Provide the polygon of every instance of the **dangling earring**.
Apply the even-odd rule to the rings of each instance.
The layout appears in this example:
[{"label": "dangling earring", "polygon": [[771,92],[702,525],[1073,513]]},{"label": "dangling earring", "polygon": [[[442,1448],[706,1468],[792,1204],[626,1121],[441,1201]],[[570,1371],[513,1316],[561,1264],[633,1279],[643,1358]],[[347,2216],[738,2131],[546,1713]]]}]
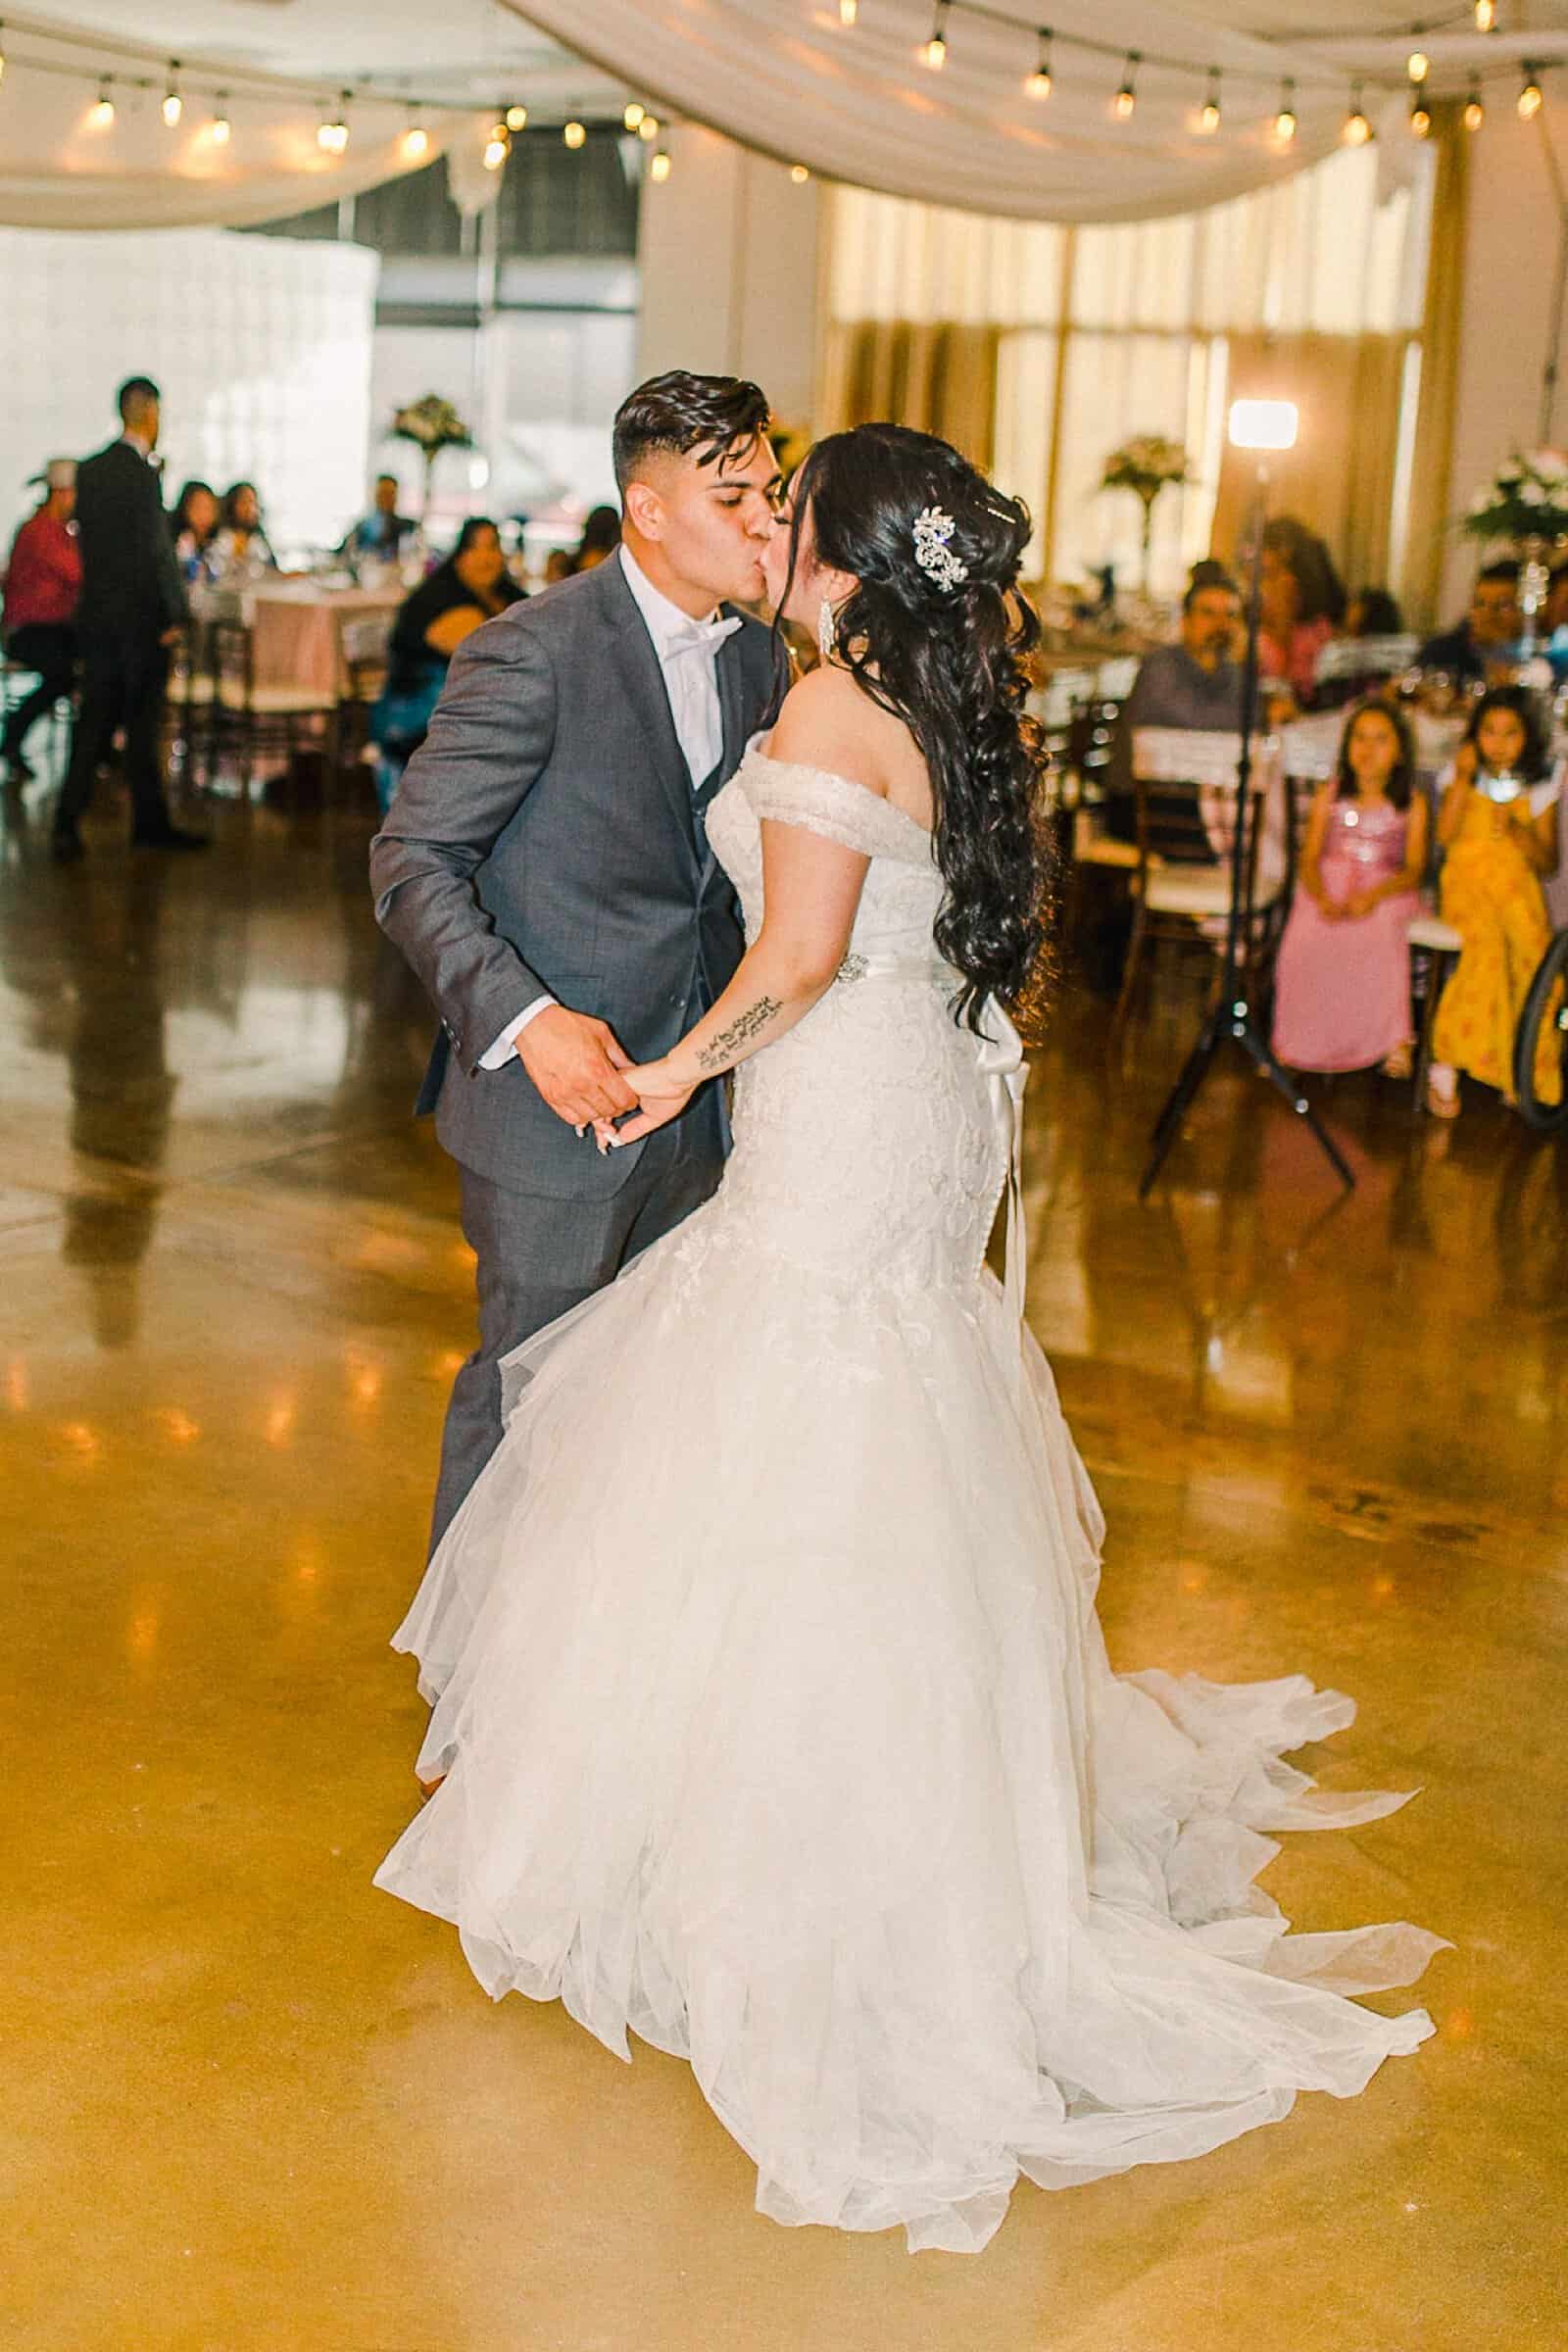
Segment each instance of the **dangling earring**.
[{"label": "dangling earring", "polygon": [[822,662],[827,664],[832,659],[837,643],[834,610],[828,598],[824,595],[820,602],[817,628],[817,642]]}]

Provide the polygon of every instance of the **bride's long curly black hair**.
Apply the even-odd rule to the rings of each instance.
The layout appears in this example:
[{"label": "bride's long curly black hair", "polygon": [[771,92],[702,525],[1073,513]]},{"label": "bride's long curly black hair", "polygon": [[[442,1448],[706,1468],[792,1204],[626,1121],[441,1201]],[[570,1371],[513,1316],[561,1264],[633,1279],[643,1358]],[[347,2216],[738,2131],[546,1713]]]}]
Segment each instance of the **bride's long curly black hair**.
[{"label": "bride's long curly black hair", "polygon": [[[934,798],[934,855],[947,889],[935,924],[935,943],[963,979],[955,1017],[977,1030],[985,998],[993,993],[1025,1028],[1033,1025],[1045,979],[1052,862],[1039,813],[1044,760],[1036,730],[1024,713],[1026,655],[1039,638],[1039,620],[1015,587],[1032,524],[1024,504],[998,491],[955,448],[936,437],[893,423],[868,423],[825,438],[812,447],[795,475],[789,577],[795,578],[808,511],[814,563],[853,574],[858,585],[835,612],[836,656],[871,699],[906,722],[927,763]],[[966,577],[951,586],[916,561],[915,520],[932,508],[953,521],[947,552],[966,568]]]}]

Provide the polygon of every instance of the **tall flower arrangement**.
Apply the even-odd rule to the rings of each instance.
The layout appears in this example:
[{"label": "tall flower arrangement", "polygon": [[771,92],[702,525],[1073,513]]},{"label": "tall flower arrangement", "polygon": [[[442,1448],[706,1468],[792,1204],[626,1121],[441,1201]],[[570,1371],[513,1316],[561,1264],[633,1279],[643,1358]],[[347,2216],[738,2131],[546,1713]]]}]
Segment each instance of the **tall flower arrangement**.
[{"label": "tall flower arrangement", "polygon": [[1136,435],[1111,452],[1104,462],[1101,490],[1126,489],[1135,493],[1143,504],[1142,548],[1143,587],[1148,592],[1153,504],[1167,486],[1186,483],[1190,477],[1187,455],[1182,445],[1169,437],[1155,434]]},{"label": "tall flower arrangement", "polygon": [[422,514],[428,515],[435,461],[444,449],[473,447],[473,436],[453,404],[433,393],[394,412],[392,436],[411,442],[420,450],[424,466]]},{"label": "tall flower arrangement", "polygon": [[1521,559],[1520,603],[1524,617],[1523,646],[1528,655],[1540,645],[1542,618],[1549,587],[1548,553],[1568,537],[1568,455],[1546,447],[1523,455],[1516,451],[1476,493],[1458,526],[1466,535],[1483,540],[1508,539],[1516,544]]}]

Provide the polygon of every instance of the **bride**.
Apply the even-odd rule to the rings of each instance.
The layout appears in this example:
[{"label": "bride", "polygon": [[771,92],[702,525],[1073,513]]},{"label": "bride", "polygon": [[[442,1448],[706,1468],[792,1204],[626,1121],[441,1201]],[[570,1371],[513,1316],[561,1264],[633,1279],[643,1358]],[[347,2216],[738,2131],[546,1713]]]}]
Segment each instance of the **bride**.
[{"label": "bride", "polygon": [[[1411,2052],[1434,2029],[1423,2009],[1385,2018],[1347,1997],[1412,1983],[1444,1940],[1406,1923],[1298,1936],[1253,1879],[1279,1849],[1268,1832],[1366,1823],[1404,1795],[1319,1793],[1282,1755],[1350,1723],[1353,1703],[1298,1676],[1247,1686],[1109,1668],[1094,1606],[1102,1520],[1022,1312],[1016,1149],[1023,1057],[1007,1009],[1026,1013],[1044,941],[1035,748],[1021,714],[1033,616],[1014,591],[1029,519],[940,440],[879,423],[820,442],[802,466],[768,584],[784,613],[819,629],[824,658],[710,809],[710,841],[740,891],[749,947],[730,988],[664,1060],[626,1073],[641,1107],[602,1150],[675,1118],[699,1085],[734,1070],[734,1149],[715,1198],[510,1360],[508,1435],[439,1548],[395,1644],[416,1654],[433,1714],[418,1770],[440,1783],[377,1873],[377,1885],[453,1923],[485,1989],[554,1999],[622,2057],[631,2034],[689,2060],[714,2112],[759,2167],[758,2207],[782,2223],[906,2229],[910,2248],[980,2249],[1000,2225],[1018,2173],[1053,2189],[1204,2151],[1288,2112],[1298,2089],[1358,2093],[1386,2055]],[[983,1263],[1002,1194],[1010,1201],[1004,1286]]]}]

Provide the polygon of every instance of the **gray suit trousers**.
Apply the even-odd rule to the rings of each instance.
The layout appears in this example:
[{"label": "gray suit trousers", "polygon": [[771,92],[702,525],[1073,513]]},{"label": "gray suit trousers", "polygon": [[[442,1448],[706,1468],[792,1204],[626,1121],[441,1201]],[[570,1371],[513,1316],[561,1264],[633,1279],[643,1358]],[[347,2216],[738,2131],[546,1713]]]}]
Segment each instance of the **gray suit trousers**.
[{"label": "gray suit trousers", "polygon": [[[691,1134],[683,1117],[649,1138],[625,1182],[606,1199],[549,1197],[512,1190],[460,1164],[463,1228],[477,1256],[479,1345],[457,1375],[445,1424],[430,1541],[432,1552],[503,1437],[501,1357],[609,1283],[638,1252],[669,1232],[715,1191],[724,1163],[705,1121]],[[597,1149],[590,1134],[579,1146],[585,1153]]]}]

